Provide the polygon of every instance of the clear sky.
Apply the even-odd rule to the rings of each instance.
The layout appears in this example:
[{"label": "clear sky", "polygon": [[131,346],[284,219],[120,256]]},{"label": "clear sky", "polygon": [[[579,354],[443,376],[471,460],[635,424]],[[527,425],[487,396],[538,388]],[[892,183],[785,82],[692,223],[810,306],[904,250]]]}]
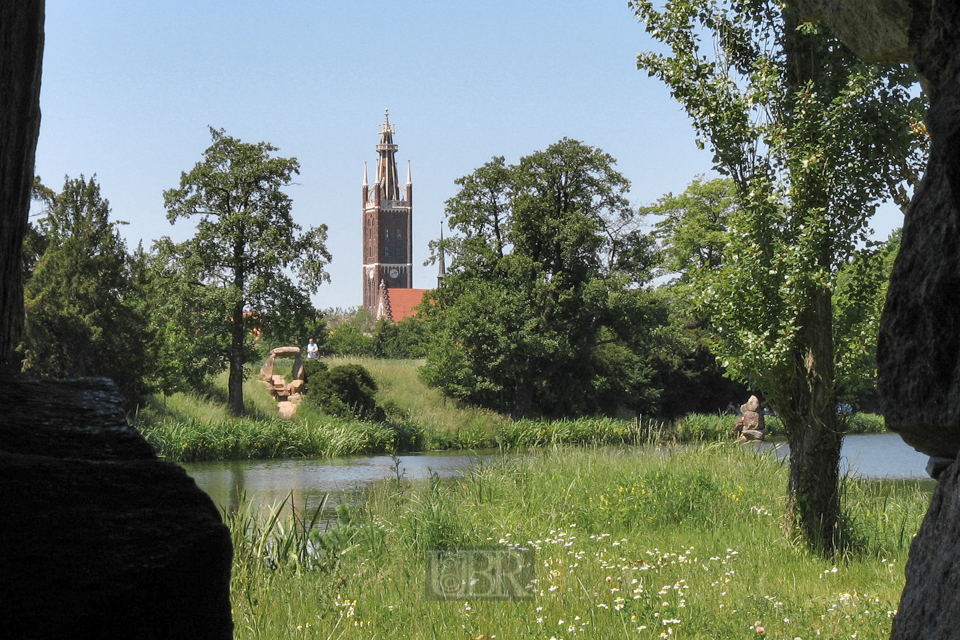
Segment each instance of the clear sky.
[{"label": "clear sky", "polygon": [[[566,136],[603,149],[618,160],[617,169],[632,181],[631,201],[636,205],[648,204],[668,192],[681,192],[697,174],[711,175],[710,153],[696,149],[690,123],[662,84],[636,69],[636,53],[654,46],[623,0],[412,0],[408,1],[248,0],[47,0],[46,37],[41,97],[42,123],[35,170],[47,186],[60,190],[64,176],[96,175],[103,196],[110,201],[113,218],[129,222],[122,231],[131,247],[168,235],[179,242],[193,234],[188,222],[167,223],[161,192],[179,185],[180,172],[190,170],[210,143],[209,125],[247,142],[267,141],[279,148],[278,155],[298,158],[302,171],[290,189],[294,219],[302,226],[328,225],[332,283],[323,285],[313,301],[320,308],[358,306],[361,302],[361,188],[364,161],[374,170],[379,127],[389,107],[402,183],[410,160],[414,187],[414,287],[428,288],[435,285],[436,267],[422,267],[429,240],[438,237],[445,200],[455,194],[454,180],[501,154],[511,163]],[[873,226],[881,238],[903,222],[895,207],[885,207]]]}]

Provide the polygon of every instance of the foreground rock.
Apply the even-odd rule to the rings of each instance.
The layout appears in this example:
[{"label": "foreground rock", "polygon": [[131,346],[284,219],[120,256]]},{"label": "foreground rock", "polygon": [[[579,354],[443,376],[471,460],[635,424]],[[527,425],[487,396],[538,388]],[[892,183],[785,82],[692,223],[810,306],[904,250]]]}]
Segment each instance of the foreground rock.
[{"label": "foreground rock", "polygon": [[810,19],[822,19],[859,55],[875,60],[914,63],[931,104],[925,120],[931,141],[928,167],[905,218],[900,251],[891,276],[878,344],[879,387],[887,426],[899,433],[907,443],[932,456],[930,471],[939,476],[936,491],[920,531],[912,545],[899,612],[893,623],[892,638],[936,640],[958,637],[960,626],[960,473],[956,462],[946,464],[960,452],[960,287],[960,3],[955,0],[793,0]]},{"label": "foreground rock", "polygon": [[911,544],[910,555],[906,570],[906,583],[891,637],[898,639],[938,639],[957,638],[960,621],[960,467],[953,463],[940,477],[930,506],[917,536]]},{"label": "foreground rock", "polygon": [[106,380],[55,382],[3,381],[5,406],[0,418],[0,492],[3,516],[0,532],[0,594],[4,612],[0,619],[0,638],[100,637],[104,638],[231,638],[232,632],[229,590],[231,559],[230,535],[212,501],[178,465],[159,460],[148,443],[126,423],[114,385]]}]

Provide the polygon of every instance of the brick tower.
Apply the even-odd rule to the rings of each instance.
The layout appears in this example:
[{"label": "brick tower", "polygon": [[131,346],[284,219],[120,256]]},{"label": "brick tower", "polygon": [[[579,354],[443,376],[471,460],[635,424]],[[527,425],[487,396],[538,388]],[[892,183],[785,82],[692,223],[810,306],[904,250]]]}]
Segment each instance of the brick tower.
[{"label": "brick tower", "polygon": [[389,115],[387,111],[384,124],[380,128],[380,140],[377,146],[378,157],[375,183],[368,185],[367,170],[365,163],[362,190],[363,212],[363,304],[376,318],[380,297],[381,282],[388,289],[412,289],[412,186],[410,166],[408,161],[406,187],[400,188],[395,154],[398,146],[392,141],[395,129],[389,122]]}]

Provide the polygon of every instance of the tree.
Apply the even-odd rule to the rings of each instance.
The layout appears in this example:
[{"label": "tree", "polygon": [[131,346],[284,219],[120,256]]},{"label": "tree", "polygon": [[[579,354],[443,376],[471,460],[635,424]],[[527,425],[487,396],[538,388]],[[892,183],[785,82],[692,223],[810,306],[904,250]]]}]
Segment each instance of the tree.
[{"label": "tree", "polygon": [[420,358],[424,356],[424,343],[426,339],[426,327],[420,318],[415,316],[405,318],[399,322],[394,322],[385,318],[378,321],[374,329],[373,342],[374,340],[373,350],[376,356],[381,358],[398,359]]},{"label": "tree", "polygon": [[869,246],[859,251],[837,271],[833,298],[834,312],[834,343],[838,345],[836,359],[838,400],[854,409],[860,410],[877,411],[879,406],[877,383],[877,343],[880,319],[894,260],[899,250],[901,234],[897,228],[885,242]]},{"label": "tree", "polygon": [[659,291],[669,300],[670,320],[657,341],[659,365],[653,383],[664,390],[660,399],[661,415],[670,418],[693,412],[707,413],[722,410],[731,400],[738,404],[749,395],[744,384],[724,376],[725,372],[710,349],[710,318],[694,304],[698,286],[704,275],[722,266],[730,218],[736,207],[736,191],[732,181],[724,178],[706,179],[698,175],[680,195],[667,194],[650,205],[640,208],[640,216],[659,218],[652,234],[658,242],[658,254],[662,260],[661,271],[672,278]]},{"label": "tree", "polygon": [[[915,78],[907,67],[880,67],[862,62],[821,27],[800,23],[795,9],[772,0],[669,0],[660,11],[648,0],[630,3],[650,34],[669,48],[670,53],[641,53],[637,65],[666,83],[693,121],[699,145],[711,147],[716,168],[735,182],[738,207],[730,219],[724,263],[701,282],[706,311],[715,327],[715,347],[729,373],[760,389],[782,414],[791,448],[787,519],[816,548],[828,553],[835,549],[840,521],[838,464],[844,424],[838,419],[831,295],[835,273],[869,233],[868,220],[883,197],[903,200],[902,183],[916,181],[923,154],[923,138],[916,133],[924,105],[907,90]],[[713,38],[712,46],[701,47],[703,35]]]},{"label": "tree", "polygon": [[510,410],[518,417],[533,411],[562,415],[615,409],[615,405],[603,402],[624,386],[638,389],[648,373],[642,358],[628,357],[608,344],[626,346],[632,357],[656,314],[642,285],[649,277],[649,259],[644,259],[635,214],[625,197],[629,182],[614,169],[615,160],[601,150],[567,139],[521,159],[518,165],[508,166],[498,157],[459,181],[460,191],[447,202],[448,225],[455,235],[443,241],[445,250],[452,256],[450,273],[435,292],[435,302],[420,307],[430,338],[423,374],[426,380],[454,396],[485,406]]},{"label": "tree", "polygon": [[24,372],[45,377],[64,378],[84,376],[106,376],[116,382],[128,403],[135,403],[145,392],[147,323],[137,304],[137,293],[132,279],[130,258],[117,228],[122,223],[110,220],[109,202],[102,197],[95,178],[67,179],[59,195],[37,183],[35,191],[46,207],[32,244],[41,250],[31,270],[25,289],[26,322],[22,346]]},{"label": "tree", "polygon": [[653,235],[659,242],[665,274],[673,274],[675,283],[687,284],[697,279],[697,274],[703,271],[717,268],[722,264],[723,250],[727,240],[728,219],[736,205],[735,188],[732,180],[719,178],[707,181],[698,175],[681,195],[667,194],[653,204],[640,209],[640,216],[659,216]]},{"label": "tree", "polygon": [[[267,143],[245,143],[211,127],[212,144],[190,172],[181,174],[180,187],[163,192],[168,221],[197,217],[195,236],[179,245],[165,237],[156,244],[159,277],[170,285],[165,310],[168,330],[186,342],[181,344],[195,371],[208,373],[229,368],[228,406],[236,416],[244,413],[242,386],[245,362],[252,357],[251,332],[297,317],[305,325],[316,316],[308,296],[329,278],[323,267],[332,259],[325,245],[327,228],[324,224],[302,232],[291,216],[292,201],[282,190],[300,170],[297,159],[271,156],[278,149]],[[298,276],[298,283],[287,273],[291,270]]]}]

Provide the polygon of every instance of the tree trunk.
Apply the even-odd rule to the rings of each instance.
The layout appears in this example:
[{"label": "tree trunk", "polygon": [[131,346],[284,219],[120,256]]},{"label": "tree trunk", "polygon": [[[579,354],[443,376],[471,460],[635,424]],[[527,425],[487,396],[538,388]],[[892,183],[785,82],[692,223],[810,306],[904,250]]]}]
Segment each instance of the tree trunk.
[{"label": "tree trunk", "polygon": [[828,555],[835,551],[838,540],[840,517],[839,488],[839,463],[843,432],[836,411],[832,332],[832,313],[831,294],[828,289],[816,292],[810,308],[802,319],[800,346],[795,357],[791,396],[781,412],[787,430],[790,449],[790,468],[786,517],[792,530],[802,535],[814,549]]},{"label": "tree trunk", "polygon": [[[812,284],[809,303],[798,319],[800,327],[790,380],[786,388],[786,411],[782,411],[791,450],[786,518],[791,529],[801,535],[814,550],[831,555],[837,547],[840,521],[839,485],[839,461],[842,437],[836,401],[831,288]],[[807,223],[823,229],[817,239],[817,264],[809,267],[827,275],[831,271],[833,252],[829,218],[831,195],[817,173],[802,170],[798,166],[791,170],[793,215],[795,219],[819,216],[819,220]],[[820,40],[800,30],[801,18],[793,7],[784,8],[784,49],[786,57],[786,82],[788,90],[795,94],[808,91],[808,82],[820,87],[825,71]],[[813,149],[823,145],[821,127],[817,121],[808,119],[801,135]]]},{"label": "tree trunk", "polygon": [[242,304],[234,312],[234,319],[231,329],[231,345],[229,357],[228,402],[228,407],[231,413],[236,416],[242,416],[245,412],[243,394],[244,368],[243,348],[245,339],[242,312]]},{"label": "tree trunk", "polygon": [[534,387],[533,376],[530,372],[532,365],[528,364],[528,371],[518,382],[515,388],[514,395],[514,404],[512,412],[513,419],[518,420],[524,417],[530,410],[533,404]]},{"label": "tree trunk", "polygon": [[22,245],[26,232],[34,170],[35,153],[40,123],[40,109],[39,104],[44,36],[45,0],[18,0],[0,3],[0,370],[7,370],[11,365],[19,372],[19,365],[12,365],[23,330],[24,319]]}]

